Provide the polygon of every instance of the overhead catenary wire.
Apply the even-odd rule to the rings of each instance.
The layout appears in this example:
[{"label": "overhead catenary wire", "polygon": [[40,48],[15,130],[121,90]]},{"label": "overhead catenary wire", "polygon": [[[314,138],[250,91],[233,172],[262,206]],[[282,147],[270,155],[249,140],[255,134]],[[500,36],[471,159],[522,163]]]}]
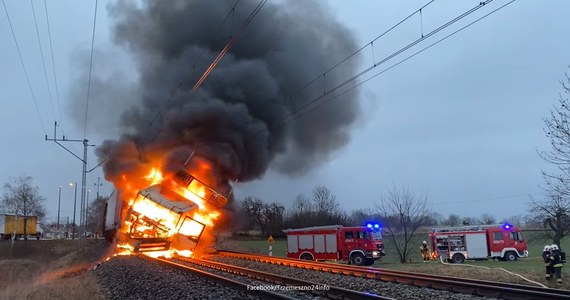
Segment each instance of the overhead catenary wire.
[{"label": "overhead catenary wire", "polygon": [[[303,112],[299,113],[289,114],[293,118],[283,122],[287,123],[293,121],[298,118],[302,115],[309,112],[314,110],[345,94],[359,86],[373,79],[386,72],[423,52],[440,43],[452,36],[460,32],[503,8],[516,1],[517,0],[512,0],[507,3],[473,21],[451,33],[447,35],[433,43],[410,55],[401,60],[394,64],[389,67],[382,70],[372,76],[334,96],[310,108]],[[315,102],[321,99],[327,95],[323,95],[314,100],[311,102]]]},{"label": "overhead catenary wire", "polygon": [[[303,105],[300,110],[296,110],[283,118],[282,122],[285,124],[293,121],[305,114],[312,111],[353,90],[357,87],[365,83],[395,67],[445,40],[450,37],[467,28],[516,1],[512,0],[492,11],[473,21],[420,50],[401,60],[387,68],[380,71],[374,75],[344,90],[333,96],[331,94],[337,91],[351,82],[393,58],[409,49],[415,45],[463,18],[494,0],[488,0],[481,3],[477,6],[471,9],[420,38],[407,45],[393,53],[379,62],[373,65],[344,81]],[[267,128],[263,128],[251,136],[253,138],[268,130]],[[323,99],[325,100],[319,103],[316,102]],[[331,98],[325,99],[328,95]],[[310,105],[315,104],[314,107]]]},{"label": "overhead catenary wire", "polygon": [[32,88],[27,70],[24,63],[19,45],[16,37],[12,23],[10,18],[9,13],[4,0],[2,2],[4,9],[9,25],[12,35],[15,44],[17,49],[22,68],[24,72],[29,90],[33,101],[38,118],[44,134],[46,134],[46,131],[40,111],[38,107],[37,101]]},{"label": "overhead catenary wire", "polygon": [[[326,70],[319,75],[310,80],[288,96],[289,101],[293,101],[293,97],[297,96],[307,88],[320,79],[323,78],[323,93],[317,98],[320,99],[328,95],[327,93],[325,81],[327,72],[329,73],[341,65],[361,52],[369,46],[371,47],[374,66],[377,66],[374,50],[374,43],[398,27],[435,1],[436,0],[431,0],[419,8],[415,10],[392,26],[374,38],[372,40],[350,54],[331,67]],[[258,132],[252,135],[254,137],[266,131],[268,129],[263,129]],[[269,102],[267,105],[266,109],[272,108],[273,103]],[[240,128],[246,127],[249,123],[243,123]],[[296,106],[293,113],[299,112]],[[422,36],[423,38],[423,31]],[[289,115],[285,116],[288,117]]]},{"label": "overhead catenary wire", "polygon": [[[370,45],[373,50],[373,44],[378,40],[398,27],[411,18],[423,9],[427,7],[436,0],[430,0],[430,1],[414,11],[404,18],[377,36],[369,42],[364,45],[343,59],[333,66],[323,72],[322,73],[306,83],[301,88],[297,90],[295,94],[298,94],[321,78],[326,76],[324,74],[331,72],[345,62],[352,58],[365,49]],[[374,52],[372,49],[372,55],[374,56]],[[294,95],[289,96],[294,98]],[[374,57],[374,62],[375,63]]]},{"label": "overhead catenary wire", "polygon": [[93,24],[92,34],[91,45],[90,61],[89,66],[88,80],[87,89],[86,102],[85,109],[84,128],[83,133],[84,139],[86,135],[89,103],[89,101],[91,82],[92,67],[93,59],[94,46],[95,36],[96,24],[97,16],[98,0],[96,0],[95,3],[94,15]]},{"label": "overhead catenary wire", "polygon": [[296,115],[301,112],[305,108],[345,86],[349,83],[354,81],[358,78],[395,57],[432,36],[481,8],[485,5],[493,1],[494,0],[487,0],[472,8],[462,14],[447,22],[426,34],[422,34],[420,38],[417,39],[396,51],[386,57],[378,62],[373,64],[367,68],[348,79],[337,85],[324,93],[320,96],[302,105],[300,109],[293,112],[284,118],[286,119],[292,116]]},{"label": "overhead catenary wire", "polygon": [[[223,57],[231,48],[240,35],[241,35],[261,10],[265,4],[266,4],[267,0],[261,0],[249,15],[242,25],[239,32],[234,36],[230,37],[230,39],[225,45],[218,55],[197,81],[194,86],[192,90],[192,94],[190,96],[194,95],[197,90],[203,82]],[[156,119],[162,114],[163,110],[159,110],[151,120],[147,128],[150,128]],[[234,12],[237,1],[230,11],[230,13]],[[158,136],[159,132],[158,132],[150,139],[153,140]],[[223,20],[222,24],[225,23],[229,15]],[[174,89],[171,93],[172,94],[176,93]],[[179,86],[181,85],[183,81],[179,82]],[[171,94],[170,98],[173,96]]]},{"label": "overhead catenary wire", "polygon": [[235,36],[231,37],[228,42],[212,63],[207,69],[196,83],[192,89],[194,93],[200,86],[223,57],[232,47],[234,42],[248,26],[263,7],[266,4],[267,0],[262,0],[255,8],[246,20],[242,26],[241,30]]},{"label": "overhead catenary wire", "polygon": [[62,129],[62,133],[65,135],[62,119],[61,106],[59,94],[59,90],[57,76],[53,51],[50,23],[47,5],[47,0],[44,0],[44,4],[46,19],[47,29],[49,40],[51,58],[54,81],[56,97],[57,101],[59,116],[59,123]]},{"label": "overhead catenary wire", "polygon": [[56,120],[56,115],[55,113],[53,100],[50,86],[48,78],[43,49],[41,42],[38,26],[36,14],[34,5],[33,0],[30,0],[34,21],[39,48],[41,56],[42,63],[47,90],[50,103],[50,107],[52,112],[53,119]]},{"label": "overhead catenary wire", "polygon": [[[202,50],[194,60],[191,67],[184,75],[182,79],[178,83],[177,88],[171,90],[167,99],[166,100],[167,105],[172,99],[175,94],[176,90],[182,86],[191,75],[193,75],[196,68],[196,65],[201,57],[203,56],[207,49],[205,46]],[[218,27],[216,31],[210,40],[211,45],[216,39],[221,30],[231,15],[235,14],[235,9],[238,4],[241,0],[237,0],[232,7],[228,12],[223,20]],[[162,114],[162,110],[159,110],[150,121],[147,128],[150,128],[154,122]]]}]

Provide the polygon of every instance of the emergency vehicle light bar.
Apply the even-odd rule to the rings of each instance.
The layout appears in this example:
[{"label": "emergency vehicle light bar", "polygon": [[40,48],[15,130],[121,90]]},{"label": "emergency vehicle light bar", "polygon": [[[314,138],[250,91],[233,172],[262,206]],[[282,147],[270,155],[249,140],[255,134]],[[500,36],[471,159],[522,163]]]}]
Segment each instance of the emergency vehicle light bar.
[{"label": "emergency vehicle light bar", "polygon": [[377,223],[375,224],[369,223],[365,226],[368,228],[373,229],[379,229],[381,228],[379,224]]}]

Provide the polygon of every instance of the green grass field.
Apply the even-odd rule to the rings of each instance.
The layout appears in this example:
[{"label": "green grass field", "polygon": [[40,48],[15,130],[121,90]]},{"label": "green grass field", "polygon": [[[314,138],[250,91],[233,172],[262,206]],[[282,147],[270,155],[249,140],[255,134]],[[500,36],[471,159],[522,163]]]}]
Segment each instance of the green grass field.
[{"label": "green grass field", "polygon": [[[386,254],[381,260],[376,262],[374,266],[383,268],[455,276],[459,276],[490,280],[498,280],[526,284],[530,284],[516,276],[497,269],[501,268],[549,286],[553,284],[544,281],[544,264],[541,256],[544,245],[553,243],[552,241],[541,237],[541,232],[522,232],[528,244],[529,257],[512,262],[487,260],[481,261],[467,261],[463,264],[443,264],[439,262],[422,263],[419,248],[422,241],[427,239],[427,234],[416,235],[410,245],[411,249],[410,253],[411,263],[401,264],[393,244],[387,236],[384,237]],[[269,243],[265,240],[255,240],[241,241],[233,240],[224,244],[229,247],[224,249],[246,252],[268,254]],[[273,256],[286,256],[286,241],[278,238],[272,245]],[[570,249],[570,239],[563,239],[561,243],[561,249]],[[569,268],[563,267],[563,278],[570,278]],[[570,282],[565,282],[560,288],[570,289]]]}]

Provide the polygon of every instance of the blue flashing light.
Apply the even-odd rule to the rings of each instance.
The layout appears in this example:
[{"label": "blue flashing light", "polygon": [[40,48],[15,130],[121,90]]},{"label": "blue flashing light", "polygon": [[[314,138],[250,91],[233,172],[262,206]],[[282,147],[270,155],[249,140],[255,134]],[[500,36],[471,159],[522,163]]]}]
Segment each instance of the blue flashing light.
[{"label": "blue flashing light", "polygon": [[501,226],[504,230],[506,230],[512,229],[513,226],[510,224],[506,223]]},{"label": "blue flashing light", "polygon": [[373,225],[369,223],[366,225],[368,228],[372,228],[373,226]]},{"label": "blue flashing light", "polygon": [[378,229],[379,228],[380,228],[379,224],[374,224],[374,228]]}]

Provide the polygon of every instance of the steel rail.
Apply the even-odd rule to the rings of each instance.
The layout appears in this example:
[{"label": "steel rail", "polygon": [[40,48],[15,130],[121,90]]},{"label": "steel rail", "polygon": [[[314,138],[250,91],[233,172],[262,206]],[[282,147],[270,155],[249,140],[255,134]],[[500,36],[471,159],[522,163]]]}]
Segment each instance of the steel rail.
[{"label": "steel rail", "polygon": [[136,256],[144,260],[157,262],[160,264],[179,269],[186,272],[190,272],[198,276],[203,277],[209,280],[215,281],[221,284],[235,289],[241,291],[245,292],[250,295],[257,296],[263,299],[274,300],[294,300],[295,298],[280,294],[271,291],[265,290],[254,290],[248,289],[248,285],[244,283],[214,274],[182,264],[174,262],[170,260],[163,258],[155,258],[141,254]]},{"label": "steel rail", "polygon": [[570,299],[570,291],[568,290],[545,288],[519,284],[487,281],[481,280],[461,278],[393,270],[371,267],[361,267],[322,262],[311,261],[254,254],[243,253],[228,251],[217,251],[218,255],[226,256],[261,262],[288,266],[319,271],[360,277],[417,286],[450,291],[487,297],[494,297],[506,299],[531,299],[535,300],[552,299]]},{"label": "steel rail", "polygon": [[[278,284],[293,286],[302,286],[311,287],[323,285],[323,284],[315,282],[303,280],[277,274],[260,271],[228,264],[201,259],[181,257],[176,257],[176,259],[193,264],[243,276],[247,276],[255,279]],[[309,292],[318,296],[336,299],[369,299],[390,300],[394,300],[394,298],[363,292],[342,288],[330,286],[326,289],[313,289],[301,290],[299,291]]]}]

